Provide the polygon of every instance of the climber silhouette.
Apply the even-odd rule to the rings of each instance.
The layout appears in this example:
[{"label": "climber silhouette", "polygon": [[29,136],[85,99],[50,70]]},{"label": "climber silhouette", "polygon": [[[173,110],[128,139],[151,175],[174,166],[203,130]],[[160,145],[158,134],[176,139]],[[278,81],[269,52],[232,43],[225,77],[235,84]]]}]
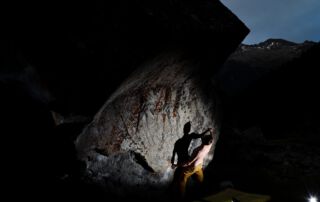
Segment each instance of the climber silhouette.
[{"label": "climber silhouette", "polygon": [[[188,149],[192,140],[195,139],[203,137],[206,133],[210,131],[210,128],[207,129],[207,130],[200,134],[192,133],[189,134],[189,133],[191,129],[191,124],[192,123],[188,122],[184,125],[184,130],[183,128],[184,133],[183,137],[179,139],[175,142],[172,156],[171,160],[172,168],[178,167],[188,161],[190,157],[188,153]],[[175,156],[177,154],[177,162],[175,165]]]},{"label": "climber silhouette", "polygon": [[[182,137],[175,142],[172,156],[171,160],[171,164],[173,169],[176,168],[174,175],[173,182],[171,186],[173,187],[177,187],[177,183],[179,182],[179,178],[183,167],[181,166],[183,165],[189,161],[190,157],[188,151],[190,144],[193,139],[202,138],[206,133],[210,131],[209,127],[207,130],[200,134],[193,133],[189,133],[191,129],[191,122],[187,122],[184,126],[183,133],[184,131],[184,133],[183,137]],[[175,157],[177,154],[177,163],[175,163]]]}]

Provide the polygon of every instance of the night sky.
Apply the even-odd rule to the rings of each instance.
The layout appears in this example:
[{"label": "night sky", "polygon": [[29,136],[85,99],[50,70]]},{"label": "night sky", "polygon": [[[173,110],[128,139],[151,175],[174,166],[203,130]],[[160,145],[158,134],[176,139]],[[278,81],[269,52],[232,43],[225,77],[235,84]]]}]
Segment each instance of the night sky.
[{"label": "night sky", "polygon": [[269,38],[280,38],[300,43],[306,40],[319,41],[320,39],[320,0],[270,0],[266,1],[262,0],[221,0],[224,4],[238,16],[251,30],[251,32],[244,41],[244,43],[249,44],[259,43]]}]

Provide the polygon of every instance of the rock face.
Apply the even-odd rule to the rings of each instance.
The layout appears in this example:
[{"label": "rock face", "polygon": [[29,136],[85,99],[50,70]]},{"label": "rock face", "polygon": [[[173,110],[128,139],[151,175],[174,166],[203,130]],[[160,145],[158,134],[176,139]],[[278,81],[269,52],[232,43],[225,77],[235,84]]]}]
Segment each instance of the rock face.
[{"label": "rock face", "polygon": [[[214,87],[209,79],[227,57],[237,46],[248,32],[247,28],[228,10],[218,1],[152,1],[154,2],[130,1],[140,14],[134,16],[140,16],[141,20],[135,21],[142,30],[140,36],[130,23],[128,30],[134,33],[128,37],[135,37],[142,44],[140,52],[148,55],[138,63],[132,64],[136,69],[111,96],[95,116],[93,120],[83,131],[75,142],[80,159],[86,162],[86,174],[90,180],[103,186],[107,192],[120,196],[139,196],[147,197],[162,196],[171,181],[173,174],[170,161],[175,141],[182,137],[184,125],[191,120],[191,132],[201,133],[209,127],[217,128],[217,133],[214,138],[218,141],[219,127],[219,106]],[[213,159],[214,147],[205,162],[205,166]],[[189,148],[190,152],[201,142],[194,140]],[[151,44],[152,39],[158,39],[161,43],[157,42]],[[145,39],[145,31],[149,34]],[[141,22],[147,23],[142,27]],[[132,45],[137,42],[133,39]]]},{"label": "rock face", "polygon": [[[213,94],[214,88],[203,88],[204,83],[192,74],[195,66],[175,54],[165,54],[148,62],[123,83],[96,115],[93,122],[86,128],[77,141],[77,145],[81,158],[87,162],[88,170],[96,175],[96,180],[101,181],[105,180],[114,186],[119,182],[124,185],[157,187],[162,184],[166,185],[171,179],[173,172],[170,161],[175,141],[182,137],[184,124],[191,120],[193,132],[201,132],[210,127],[217,127],[217,103]],[[212,158],[212,153],[207,159],[206,165]],[[197,146],[194,144],[191,149]]]}]

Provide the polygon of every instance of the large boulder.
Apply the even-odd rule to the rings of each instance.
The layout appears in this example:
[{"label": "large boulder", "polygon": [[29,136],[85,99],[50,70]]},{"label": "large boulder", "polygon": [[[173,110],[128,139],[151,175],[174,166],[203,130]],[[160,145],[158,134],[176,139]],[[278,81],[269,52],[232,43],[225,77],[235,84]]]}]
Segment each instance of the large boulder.
[{"label": "large boulder", "polygon": [[[184,124],[191,120],[193,132],[201,132],[210,127],[217,127],[216,115],[218,111],[213,88],[209,87],[211,83],[202,81],[199,77],[193,76],[195,64],[189,62],[180,55],[169,53],[160,56],[146,63],[121,85],[96,115],[94,119],[86,128],[77,140],[76,144],[81,158],[86,161],[88,172],[97,180],[115,187],[120,182],[120,189],[125,189],[132,186],[141,186],[156,187],[167,184],[171,179],[172,173],[170,161],[175,141],[182,137]],[[208,157],[207,162],[212,159],[212,154]]]},{"label": "large boulder", "polygon": [[[170,161],[174,144],[183,134],[183,128],[186,123],[191,121],[193,132],[199,133],[210,127],[216,128],[215,143],[218,139],[219,129],[219,102],[210,78],[213,74],[248,33],[248,29],[227,9],[218,1],[153,1],[153,3],[140,1],[130,1],[137,9],[135,14],[129,9],[128,13],[132,14],[131,18],[144,16],[139,20],[133,22],[139,26],[128,24],[128,37],[136,40],[129,41],[132,44],[141,43],[140,49],[135,46],[138,53],[146,53],[142,61],[131,63],[136,69],[110,97],[95,116],[93,120],[83,131],[75,142],[80,159],[86,162],[86,176],[95,183],[102,185],[110,193],[127,197],[132,195],[145,197],[164,196],[164,192],[172,180],[173,172]],[[213,159],[214,147],[205,162],[205,166]],[[199,140],[191,143],[190,151],[199,144]],[[153,39],[161,42],[152,43]],[[147,31],[148,36],[143,32]]]}]

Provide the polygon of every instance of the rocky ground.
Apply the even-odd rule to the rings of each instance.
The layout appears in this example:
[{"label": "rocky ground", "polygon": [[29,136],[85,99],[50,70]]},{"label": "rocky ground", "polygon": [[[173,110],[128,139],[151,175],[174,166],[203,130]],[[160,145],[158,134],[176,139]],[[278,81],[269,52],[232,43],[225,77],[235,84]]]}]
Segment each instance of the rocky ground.
[{"label": "rocky ground", "polygon": [[261,132],[258,127],[254,128],[250,128],[251,132],[232,129],[224,129],[225,135],[220,139],[217,147],[214,161],[207,170],[207,195],[211,192],[218,192],[221,188],[221,182],[232,182],[233,188],[252,193],[271,195],[272,201],[303,201],[306,196],[311,193],[316,193],[320,189],[319,184],[320,176],[318,171],[320,167],[319,158],[320,151],[318,146],[320,142],[320,138],[315,134],[308,134],[310,137],[279,139],[266,139]]}]

